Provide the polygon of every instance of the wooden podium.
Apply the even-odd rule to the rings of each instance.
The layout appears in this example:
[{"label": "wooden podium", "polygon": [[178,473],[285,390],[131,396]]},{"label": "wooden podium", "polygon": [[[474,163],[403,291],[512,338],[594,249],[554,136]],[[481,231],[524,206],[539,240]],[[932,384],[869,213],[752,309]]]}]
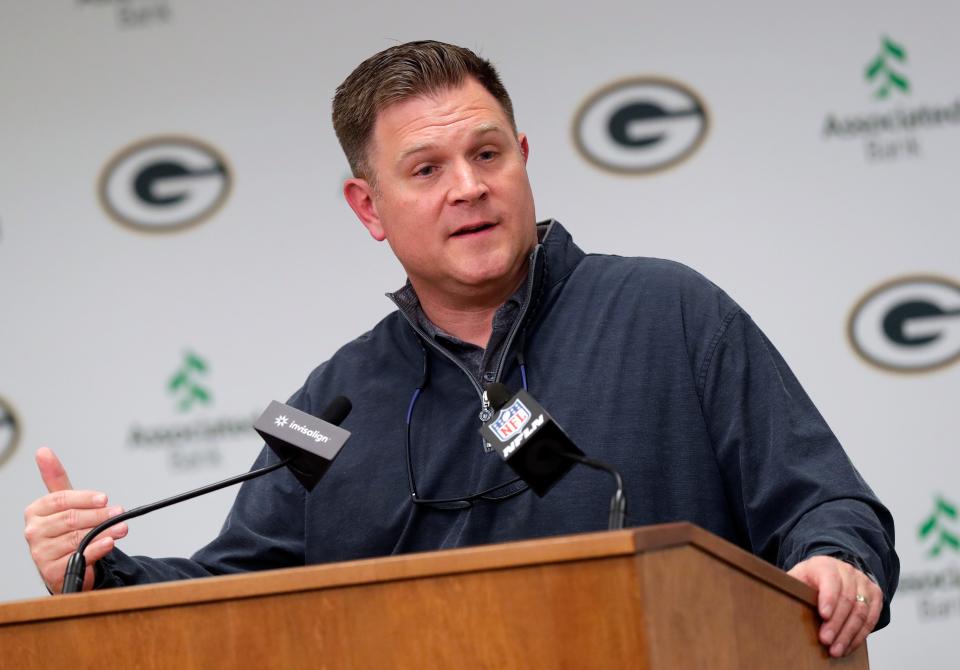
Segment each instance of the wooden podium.
[{"label": "wooden podium", "polygon": [[596,533],[161,584],[21,601],[0,605],[0,666],[13,669],[138,668],[328,668],[332,669],[401,668],[579,669],[600,668],[747,670],[758,669],[868,668],[866,646],[842,661],[830,659],[818,641],[814,591],[766,563],[695,526],[681,523],[612,532]]}]

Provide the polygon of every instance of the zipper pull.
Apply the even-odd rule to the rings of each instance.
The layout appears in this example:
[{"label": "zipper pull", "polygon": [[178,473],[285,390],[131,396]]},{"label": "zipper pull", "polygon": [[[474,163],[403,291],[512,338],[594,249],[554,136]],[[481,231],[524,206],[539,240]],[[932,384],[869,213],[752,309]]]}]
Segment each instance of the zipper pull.
[{"label": "zipper pull", "polygon": [[493,413],[490,407],[490,403],[488,399],[487,392],[484,390],[482,394],[481,406],[481,410],[479,414],[479,418],[482,423],[488,422],[492,418]]},{"label": "zipper pull", "polygon": [[[486,423],[492,418],[493,414],[487,394],[488,393],[484,390],[482,394],[481,405],[481,409],[479,417],[482,423]],[[484,452],[489,453],[494,450],[493,445],[487,442],[486,439],[481,436],[481,440]]]}]

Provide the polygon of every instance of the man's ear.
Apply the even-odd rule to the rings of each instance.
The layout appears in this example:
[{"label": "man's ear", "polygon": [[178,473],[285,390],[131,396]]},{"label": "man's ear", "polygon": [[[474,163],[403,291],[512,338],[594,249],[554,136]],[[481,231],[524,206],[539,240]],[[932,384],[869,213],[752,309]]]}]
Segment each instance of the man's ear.
[{"label": "man's ear", "polygon": [[523,133],[518,133],[517,137],[520,148],[523,158],[525,164],[527,163],[529,156],[529,147],[528,140],[527,136]]},{"label": "man's ear", "polygon": [[386,237],[382,227],[374,198],[374,190],[367,180],[358,178],[348,178],[343,185],[343,192],[345,199],[360,221],[376,241],[383,241]]}]

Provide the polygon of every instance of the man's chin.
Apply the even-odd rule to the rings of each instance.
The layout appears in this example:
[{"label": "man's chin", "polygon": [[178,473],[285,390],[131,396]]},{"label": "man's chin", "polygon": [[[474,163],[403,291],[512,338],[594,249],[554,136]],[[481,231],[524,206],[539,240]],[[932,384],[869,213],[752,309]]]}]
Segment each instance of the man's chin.
[{"label": "man's chin", "polygon": [[457,268],[454,278],[464,293],[476,292],[478,294],[486,293],[492,290],[508,290],[512,292],[521,279],[524,272],[525,262],[520,264],[500,262],[500,263],[481,264],[468,267],[461,266]]}]

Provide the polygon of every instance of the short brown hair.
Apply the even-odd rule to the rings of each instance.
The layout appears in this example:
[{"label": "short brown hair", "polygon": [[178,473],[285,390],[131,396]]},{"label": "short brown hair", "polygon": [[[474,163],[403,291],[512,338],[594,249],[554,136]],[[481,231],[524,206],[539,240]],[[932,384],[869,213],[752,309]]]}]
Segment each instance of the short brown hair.
[{"label": "short brown hair", "polygon": [[337,89],[333,101],[333,125],[354,176],[370,180],[374,178],[367,161],[367,151],[378,113],[390,105],[407,99],[431,94],[443,90],[460,86],[467,77],[473,77],[497,100],[506,114],[515,132],[516,128],[511,100],[492,64],[469,49],[437,41],[415,41],[391,47],[372,56],[360,64]]}]

